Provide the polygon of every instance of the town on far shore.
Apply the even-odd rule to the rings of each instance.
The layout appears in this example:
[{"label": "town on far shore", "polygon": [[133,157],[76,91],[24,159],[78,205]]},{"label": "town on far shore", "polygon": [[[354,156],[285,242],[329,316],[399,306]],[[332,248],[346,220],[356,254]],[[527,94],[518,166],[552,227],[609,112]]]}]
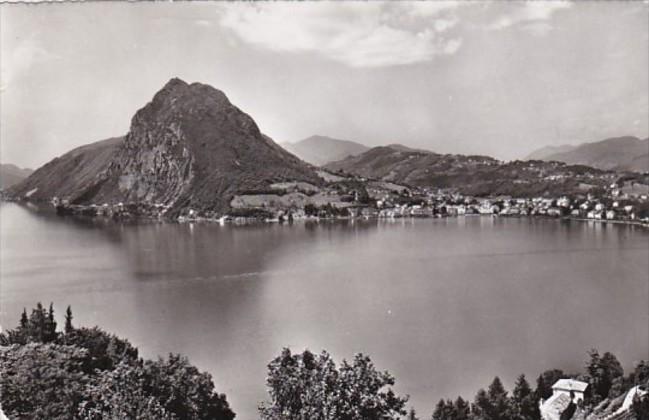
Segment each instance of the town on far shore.
[{"label": "town on far shore", "polygon": [[[324,180],[320,186],[301,181],[272,183],[267,189],[243,191],[231,198],[229,211],[225,214],[189,208],[175,219],[181,222],[214,222],[225,223],[290,222],[300,220],[318,220],[364,218],[394,219],[415,217],[420,218],[486,215],[517,217],[527,216],[631,223],[649,226],[649,187],[642,174],[623,174],[612,172],[589,174],[579,181],[571,192],[553,196],[547,192],[542,195],[520,197],[509,195],[476,196],[463,192],[461,188],[442,188],[407,186],[383,180],[369,179],[340,171],[336,173],[320,169],[317,174]],[[53,197],[51,203],[60,215],[77,215],[118,219],[140,218],[149,219],[166,219],[165,213],[171,206],[159,203],[73,204],[67,198]],[[543,178],[547,182],[559,182],[568,175],[554,173]],[[24,198],[4,197],[10,200],[29,201],[29,192]]]}]

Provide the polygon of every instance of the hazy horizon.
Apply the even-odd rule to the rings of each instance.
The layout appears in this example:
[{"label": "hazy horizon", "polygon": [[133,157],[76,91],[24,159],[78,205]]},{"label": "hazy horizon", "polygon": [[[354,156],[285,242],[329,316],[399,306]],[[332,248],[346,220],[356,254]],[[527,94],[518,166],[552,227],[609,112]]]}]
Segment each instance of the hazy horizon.
[{"label": "hazy horizon", "polygon": [[376,146],[397,143],[442,153],[483,154],[506,160],[522,158],[540,147],[582,143],[629,135],[645,139],[649,133],[649,2],[437,2],[275,3],[159,3],[5,4],[0,5],[0,89],[0,162],[35,168],[78,146],[127,133],[132,116],[172,77],[209,84],[225,92],[232,102],[255,119],[261,130],[279,143],[293,143],[315,134]]}]

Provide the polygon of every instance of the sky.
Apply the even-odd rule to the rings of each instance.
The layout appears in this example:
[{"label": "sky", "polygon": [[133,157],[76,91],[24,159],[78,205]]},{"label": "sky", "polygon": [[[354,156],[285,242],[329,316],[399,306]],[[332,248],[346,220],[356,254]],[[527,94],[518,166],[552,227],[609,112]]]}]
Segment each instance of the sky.
[{"label": "sky", "polygon": [[79,145],[127,133],[131,118],[172,77],[209,84],[225,92],[232,102],[253,117],[262,131],[278,142],[294,142],[315,134],[357,141],[370,146],[398,143],[444,153],[485,154],[506,160],[520,158],[545,145],[575,144],[623,135],[648,136],[649,126],[649,1],[568,2],[558,1],[498,2],[477,1],[373,2],[232,3],[112,2],[45,4],[2,4],[0,10],[0,161],[35,168]]}]

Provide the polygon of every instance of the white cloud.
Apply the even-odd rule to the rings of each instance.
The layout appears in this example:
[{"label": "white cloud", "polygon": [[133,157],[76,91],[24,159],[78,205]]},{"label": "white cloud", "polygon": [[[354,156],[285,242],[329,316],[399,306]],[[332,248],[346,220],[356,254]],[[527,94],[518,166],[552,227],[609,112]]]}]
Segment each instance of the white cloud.
[{"label": "white cloud", "polygon": [[553,0],[547,1],[538,0],[536,1],[527,1],[518,5],[509,12],[499,17],[498,19],[488,26],[488,29],[495,30],[502,30],[518,24],[526,24],[521,27],[536,35],[544,35],[552,29],[552,26],[542,22],[549,20],[555,12],[572,7],[572,3],[568,1]]},{"label": "white cloud", "polygon": [[318,54],[329,59],[354,67],[373,67],[411,64],[432,60],[435,56],[453,54],[459,49],[462,39],[448,34],[458,21],[452,12],[462,3],[456,2],[324,2],[300,2],[228,3],[222,5],[220,23],[244,42],[273,51],[298,53],[302,52]]},{"label": "white cloud", "polygon": [[28,38],[18,43],[13,49],[9,49],[8,54],[3,54],[3,58],[0,61],[0,72],[3,86],[3,90],[12,81],[26,72],[30,71],[36,66],[41,66],[52,60],[57,60],[61,58],[60,56],[49,52],[39,45],[33,40]]}]

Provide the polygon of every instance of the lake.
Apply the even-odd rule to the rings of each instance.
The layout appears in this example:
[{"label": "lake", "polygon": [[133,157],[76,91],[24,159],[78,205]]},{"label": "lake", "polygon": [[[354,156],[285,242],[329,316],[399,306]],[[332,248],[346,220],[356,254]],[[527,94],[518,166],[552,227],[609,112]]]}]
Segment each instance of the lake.
[{"label": "lake", "polygon": [[4,328],[16,327],[22,308],[54,302],[60,327],[67,304],[72,306],[75,325],[97,326],[130,340],[146,358],[171,352],[186,354],[195,365],[212,373],[218,391],[226,393],[238,419],[256,419],[256,405],[265,398],[266,364],[286,346],[295,351],[327,349],[337,360],[362,352],[370,355],[378,368],[389,370],[397,379],[396,391],[412,396],[410,401],[423,419],[429,417],[438,398],[462,396],[472,400],[478,387],[485,387],[499,374],[510,391],[517,374],[526,373],[531,383],[546,368],[581,369],[591,348],[615,353],[627,369],[649,355],[649,229],[633,226],[549,220],[478,217],[384,221],[326,222],[288,225],[222,226],[211,224],[137,223],[126,224],[67,218],[10,203],[0,204],[0,322]]}]

